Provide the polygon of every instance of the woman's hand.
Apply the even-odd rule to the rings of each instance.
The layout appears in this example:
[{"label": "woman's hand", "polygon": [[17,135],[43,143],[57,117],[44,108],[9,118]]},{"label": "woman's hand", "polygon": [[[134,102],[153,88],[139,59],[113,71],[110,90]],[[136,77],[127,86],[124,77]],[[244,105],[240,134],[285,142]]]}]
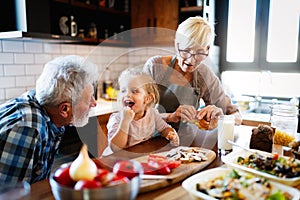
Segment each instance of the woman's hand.
[{"label": "woman's hand", "polygon": [[205,107],[198,112],[197,117],[199,120],[203,119],[209,123],[208,130],[211,130],[216,128],[218,124],[218,116],[223,115],[223,113],[222,109],[217,107],[213,105],[209,105]]},{"label": "woman's hand", "polygon": [[167,121],[170,122],[178,122],[179,120],[184,121],[190,121],[195,118],[195,117],[197,113],[196,109],[193,106],[189,105],[180,105],[175,112],[171,113],[167,118]]}]

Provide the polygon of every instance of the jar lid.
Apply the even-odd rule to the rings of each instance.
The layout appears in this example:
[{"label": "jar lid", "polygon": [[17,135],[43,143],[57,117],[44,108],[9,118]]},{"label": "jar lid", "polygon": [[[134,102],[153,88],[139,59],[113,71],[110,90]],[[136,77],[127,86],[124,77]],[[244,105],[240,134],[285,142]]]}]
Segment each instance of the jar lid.
[{"label": "jar lid", "polygon": [[299,109],[295,105],[281,104],[275,104],[277,105],[272,105],[271,108],[271,113],[277,115],[298,115],[298,111]]}]

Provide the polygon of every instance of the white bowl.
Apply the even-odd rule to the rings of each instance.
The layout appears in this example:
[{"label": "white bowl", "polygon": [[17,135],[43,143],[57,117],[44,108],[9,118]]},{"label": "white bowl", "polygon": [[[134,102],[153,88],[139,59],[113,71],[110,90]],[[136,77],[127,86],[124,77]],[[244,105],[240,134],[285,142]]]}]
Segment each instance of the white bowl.
[{"label": "white bowl", "polygon": [[[190,195],[193,199],[216,200],[218,200],[202,192],[196,190],[196,184],[199,183],[205,183],[217,177],[230,173],[232,169],[227,168],[223,168],[219,167],[221,168],[215,168],[203,171],[194,175],[183,181],[182,186]],[[278,189],[282,191],[283,192],[288,192],[291,196],[292,194],[292,200],[299,200],[300,196],[299,190],[296,189],[291,187],[274,182],[270,181],[271,184],[274,192]]]}]

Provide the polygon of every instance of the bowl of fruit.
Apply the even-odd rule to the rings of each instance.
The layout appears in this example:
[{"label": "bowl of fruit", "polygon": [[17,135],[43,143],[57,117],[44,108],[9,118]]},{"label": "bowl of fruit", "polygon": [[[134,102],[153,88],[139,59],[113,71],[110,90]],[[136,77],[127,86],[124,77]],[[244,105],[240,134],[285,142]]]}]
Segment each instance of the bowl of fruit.
[{"label": "bowl of fruit", "polygon": [[105,168],[101,161],[89,157],[86,144],[84,144],[77,158],[72,162],[63,164],[52,172],[49,179],[51,189],[55,199],[87,199],[91,200],[96,199],[129,199],[127,200],[135,199],[139,191],[141,180],[141,176],[143,173],[143,168],[139,162],[132,160],[125,160],[119,159],[111,163],[111,167]]}]

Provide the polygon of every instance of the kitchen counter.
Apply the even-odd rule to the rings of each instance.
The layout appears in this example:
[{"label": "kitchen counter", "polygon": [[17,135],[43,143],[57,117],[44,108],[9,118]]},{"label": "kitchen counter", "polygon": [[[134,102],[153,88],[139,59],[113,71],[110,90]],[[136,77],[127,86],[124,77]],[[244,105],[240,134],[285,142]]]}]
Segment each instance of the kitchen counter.
[{"label": "kitchen counter", "polygon": [[[91,123],[89,130],[94,130],[96,126],[97,132],[98,132],[97,137],[97,146],[98,156],[100,156],[107,145],[107,128],[106,126],[108,121],[111,114],[120,110],[120,108],[117,101],[113,100],[106,100],[101,98],[97,100],[97,106],[92,108],[91,109],[89,115],[92,118],[97,118],[98,124],[93,126]],[[258,124],[263,124],[270,125],[270,114],[259,113],[247,112],[241,112],[243,120],[242,125],[254,126],[258,126]]]},{"label": "kitchen counter", "polygon": [[256,126],[259,124],[263,124],[270,125],[270,114],[261,113],[245,112],[241,112],[242,118],[243,119],[242,123],[243,125]]},{"label": "kitchen counter", "polygon": [[109,114],[115,112],[119,110],[119,107],[117,101],[113,100],[110,100],[101,99],[97,100],[97,106],[92,108],[91,109],[89,115],[91,117],[93,117],[103,115]]}]

